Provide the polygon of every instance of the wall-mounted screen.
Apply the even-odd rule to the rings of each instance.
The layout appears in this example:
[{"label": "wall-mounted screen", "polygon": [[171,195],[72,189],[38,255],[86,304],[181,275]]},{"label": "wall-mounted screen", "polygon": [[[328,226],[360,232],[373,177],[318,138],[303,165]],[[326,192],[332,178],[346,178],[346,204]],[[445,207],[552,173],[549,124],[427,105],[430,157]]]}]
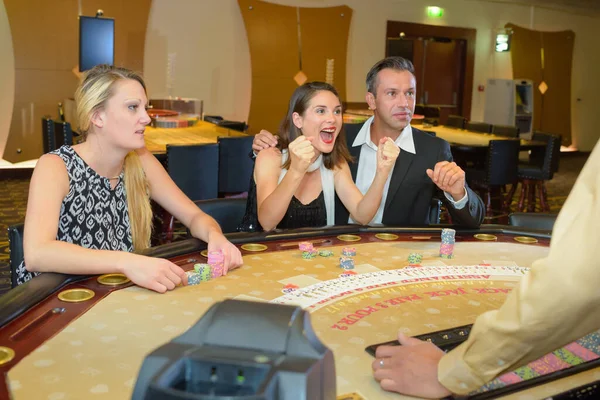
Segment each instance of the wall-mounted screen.
[{"label": "wall-mounted screen", "polygon": [[85,71],[99,64],[105,64],[114,65],[114,19],[106,18],[87,17],[81,16],[79,18],[80,23],[79,48],[79,71]]}]

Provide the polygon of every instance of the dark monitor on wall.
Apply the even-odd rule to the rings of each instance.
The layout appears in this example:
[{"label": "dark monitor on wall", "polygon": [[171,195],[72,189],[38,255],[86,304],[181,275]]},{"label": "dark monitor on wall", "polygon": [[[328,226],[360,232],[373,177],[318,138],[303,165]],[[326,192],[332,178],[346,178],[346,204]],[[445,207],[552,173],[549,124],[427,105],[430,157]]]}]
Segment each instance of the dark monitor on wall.
[{"label": "dark monitor on wall", "polygon": [[114,19],[106,18],[89,17],[79,16],[80,33],[79,38],[79,70],[82,72],[92,68],[99,64],[105,64],[114,65]]}]

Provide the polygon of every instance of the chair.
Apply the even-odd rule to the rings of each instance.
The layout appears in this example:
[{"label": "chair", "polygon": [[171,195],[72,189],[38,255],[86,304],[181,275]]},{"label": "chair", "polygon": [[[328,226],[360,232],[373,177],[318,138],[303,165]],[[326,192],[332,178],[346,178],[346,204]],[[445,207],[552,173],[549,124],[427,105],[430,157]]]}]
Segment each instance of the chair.
[{"label": "chair", "polygon": [[551,231],[553,230],[553,227],[557,217],[557,214],[541,213],[526,213],[519,212],[515,213],[511,213],[509,216],[509,224],[513,226],[521,227],[538,230]]},{"label": "chair", "polygon": [[224,234],[227,233],[237,232],[237,229],[244,215],[246,206],[247,198],[221,198],[219,199],[214,199],[195,201],[195,204],[203,211],[215,219],[219,224]]},{"label": "chair", "polygon": [[[474,168],[469,168],[465,171],[468,182],[474,188],[482,189],[485,193],[486,203],[486,217],[489,218],[493,217],[492,202],[492,190],[499,189],[508,184],[515,184],[518,180],[518,159],[520,144],[520,140],[491,140],[489,144],[487,157],[484,169]],[[503,200],[501,204],[502,211],[507,210],[508,204]]]},{"label": "chair", "polygon": [[519,136],[520,131],[518,127],[514,126],[504,125],[493,125],[492,127],[492,131],[491,133],[495,135],[504,136],[514,138],[518,138]]},{"label": "chair", "polygon": [[246,192],[248,188],[248,182],[251,176],[254,166],[254,161],[247,156],[252,150],[252,143],[255,136],[242,136],[238,137],[218,137],[219,153],[219,163],[218,192],[223,195]]},{"label": "chair", "polygon": [[465,126],[465,129],[469,131],[483,133],[491,133],[492,131],[492,125],[487,123],[481,122],[468,121]]},{"label": "chair", "polygon": [[466,120],[464,117],[455,115],[449,115],[446,123],[445,126],[461,129],[465,129]]},{"label": "chair", "polygon": [[440,108],[435,106],[427,106],[427,105],[423,107],[424,123],[429,123],[436,126],[438,125],[440,116]]},{"label": "chair", "polygon": [[[557,135],[539,132],[534,132],[531,140],[547,142],[544,151],[539,155],[533,154],[530,164],[519,164],[518,171],[519,182],[521,185],[520,197],[518,203],[518,211],[523,211],[526,207],[528,212],[534,212],[536,201],[536,190],[538,192],[542,211],[549,212],[550,208],[547,202],[547,194],[544,182],[553,178],[553,174],[558,171],[560,153],[561,137]],[[518,184],[512,186],[506,200],[511,203]]]},{"label": "chair", "polygon": [[[172,145],[167,144],[166,148],[167,160],[167,169],[170,176],[183,193],[193,201],[216,198],[218,197],[219,163],[219,144]],[[165,212],[163,223],[163,231],[167,242],[172,240],[174,220],[173,216]]]},{"label": "chair", "polygon": [[439,199],[435,198],[432,198],[431,200],[429,212],[429,224],[432,225],[436,224],[440,224],[441,214],[441,207],[442,203]]},{"label": "chair", "polygon": [[45,153],[55,150],[64,145],[73,145],[73,134],[70,123],[62,121],[54,121],[48,117],[43,117],[42,120],[43,148]]},{"label": "chair", "polygon": [[24,224],[16,224],[18,225],[9,226],[8,231],[9,246],[10,256],[10,262],[9,264],[10,270],[11,288],[15,288],[17,285],[17,278],[16,271],[18,267],[24,260],[23,239]]},{"label": "chair", "polygon": [[414,114],[420,115],[424,115],[425,111],[424,110],[425,106],[421,104],[416,104],[415,107]]}]

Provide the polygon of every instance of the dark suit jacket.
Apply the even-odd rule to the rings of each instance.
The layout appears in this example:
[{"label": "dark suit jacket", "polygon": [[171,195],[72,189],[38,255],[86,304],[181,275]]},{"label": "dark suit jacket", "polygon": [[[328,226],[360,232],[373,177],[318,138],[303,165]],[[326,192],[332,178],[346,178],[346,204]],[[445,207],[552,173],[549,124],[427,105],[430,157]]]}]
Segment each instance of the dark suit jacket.
[{"label": "dark suit jacket", "polygon": [[[423,226],[429,224],[429,208],[433,197],[440,199],[445,203],[451,215],[453,224],[473,228],[478,227],[483,221],[485,214],[484,204],[480,197],[467,186],[468,198],[468,203],[462,210],[455,209],[445,196],[426,174],[426,169],[433,169],[436,163],[440,161],[453,161],[449,143],[442,139],[413,127],[412,126],[413,137],[416,154],[401,151],[394,167],[388,191],[382,221],[383,225],[396,226]],[[354,158],[354,162],[348,163],[355,182],[360,159],[361,146],[351,147],[363,124],[345,124],[347,142],[350,153]],[[336,225],[343,225],[348,223],[349,213],[336,195]]]}]

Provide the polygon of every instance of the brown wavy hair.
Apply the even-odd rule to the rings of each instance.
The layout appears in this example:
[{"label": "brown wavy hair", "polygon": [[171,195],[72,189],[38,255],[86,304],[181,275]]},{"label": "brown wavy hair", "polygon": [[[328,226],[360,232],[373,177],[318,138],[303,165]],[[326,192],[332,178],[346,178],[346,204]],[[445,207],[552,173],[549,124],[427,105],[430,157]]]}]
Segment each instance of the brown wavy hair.
[{"label": "brown wavy hair", "polygon": [[[320,91],[328,91],[334,94],[340,101],[338,91],[331,85],[324,82],[315,81],[313,82],[308,82],[296,88],[290,99],[287,113],[281,124],[278,134],[280,139],[277,147],[281,150],[287,149],[290,143],[302,134],[301,129],[297,128],[293,122],[293,114],[296,113],[303,116],[312,98]],[[324,166],[328,169],[332,169],[336,166],[344,162],[351,162],[352,158],[347,147],[345,131],[343,125],[335,142],[334,147],[331,153],[323,153],[323,160]],[[291,162],[291,157],[289,157],[281,168],[289,169]]]},{"label": "brown wavy hair", "polygon": [[[104,108],[108,100],[114,95],[115,85],[118,81],[130,79],[139,82],[146,93],[146,86],[141,76],[130,70],[123,68],[106,65],[98,65],[83,74],[75,93],[77,123],[79,131],[85,141],[89,133],[92,116]],[[138,251],[149,246],[152,229],[152,212],[149,193],[149,185],[139,157],[135,151],[131,151],[127,155],[124,162],[124,182],[127,198],[129,219],[134,250]]]}]

